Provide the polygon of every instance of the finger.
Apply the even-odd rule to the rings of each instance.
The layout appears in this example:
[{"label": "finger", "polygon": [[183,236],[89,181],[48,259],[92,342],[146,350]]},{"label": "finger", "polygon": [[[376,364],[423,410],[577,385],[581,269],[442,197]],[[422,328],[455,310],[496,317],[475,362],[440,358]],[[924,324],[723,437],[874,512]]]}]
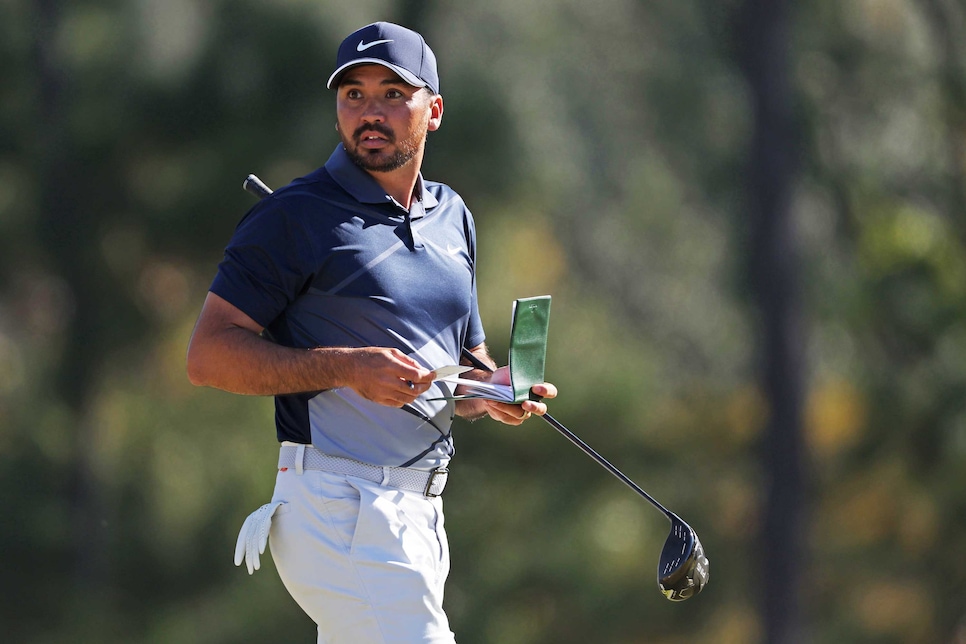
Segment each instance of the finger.
[{"label": "finger", "polygon": [[401,393],[397,394],[395,394],[370,398],[371,401],[379,405],[395,408],[400,408],[407,404],[410,402],[403,398]]},{"label": "finger", "polygon": [[392,354],[395,359],[402,364],[417,369],[425,369],[417,360],[397,349],[392,349]]},{"label": "finger", "polygon": [[507,385],[511,384],[511,379],[508,367],[504,366],[497,369],[491,374],[490,381],[495,384],[502,384]]},{"label": "finger", "polygon": [[557,389],[552,383],[543,383],[532,386],[531,390],[534,394],[543,398],[553,398],[557,396]]},{"label": "finger", "polygon": [[258,536],[265,520],[267,504],[259,508],[259,510],[253,515],[254,519],[247,536],[246,560],[250,575],[260,568],[260,562],[258,554]]},{"label": "finger", "polygon": [[261,523],[257,541],[259,555],[264,553],[267,545],[269,532],[272,520],[272,516],[270,515]]},{"label": "finger", "polygon": [[[255,534],[257,531],[257,521],[260,519],[256,519],[255,523],[251,526],[247,535],[246,544],[246,564],[249,575],[252,575],[259,566],[257,551],[255,541]],[[259,514],[262,512],[259,509]]]},{"label": "finger", "polygon": [[523,409],[521,405],[503,403],[488,401],[488,412],[493,419],[508,425],[519,425],[529,416],[529,412]]},{"label": "finger", "polygon": [[521,406],[526,412],[539,415],[545,415],[547,411],[547,407],[544,403],[536,401],[524,401]]},{"label": "finger", "polygon": [[435,377],[435,372],[421,367],[408,370],[402,377],[407,383],[411,382],[417,386],[422,385],[427,386],[431,385]]},{"label": "finger", "polygon": [[279,501],[275,501],[267,508],[266,515],[267,515],[260,528],[258,542],[258,550],[259,554],[263,554],[266,548],[274,515],[283,502]]},{"label": "finger", "polygon": [[433,381],[435,372],[426,368],[421,364],[409,356],[403,354],[395,349],[393,355],[397,359],[400,369],[398,376],[405,381],[411,381],[415,384],[430,383]]},{"label": "finger", "polygon": [[253,533],[248,552],[247,561],[248,563],[249,575],[260,569],[260,560],[257,541],[256,529]]},{"label": "finger", "polygon": [[251,522],[251,515],[249,515],[244,522],[237,539],[234,555],[234,564],[238,567],[244,559],[246,550],[248,529]]},{"label": "finger", "polygon": [[432,380],[428,380],[423,382],[417,382],[407,379],[399,381],[391,397],[393,401],[399,404],[406,404],[411,403],[428,390],[432,385]]},{"label": "finger", "polygon": [[432,383],[431,371],[427,371],[428,377],[423,377],[415,375],[403,376],[398,376],[391,384],[387,382],[388,388],[383,394],[387,401],[382,404],[400,405],[410,403],[431,387]]}]

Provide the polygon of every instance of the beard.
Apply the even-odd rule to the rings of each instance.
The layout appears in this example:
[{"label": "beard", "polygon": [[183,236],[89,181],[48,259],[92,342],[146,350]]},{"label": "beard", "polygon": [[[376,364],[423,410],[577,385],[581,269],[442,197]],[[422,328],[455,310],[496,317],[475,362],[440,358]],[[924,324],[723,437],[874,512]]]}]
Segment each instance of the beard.
[{"label": "beard", "polygon": [[[345,150],[351,161],[360,168],[370,172],[388,172],[401,168],[410,162],[416,156],[420,149],[422,141],[416,133],[406,139],[397,142],[393,132],[386,126],[377,123],[359,127],[350,137],[346,137],[340,126],[339,131]],[[395,151],[388,153],[381,150],[366,150],[359,147],[364,136],[371,132],[376,132],[387,138],[388,143],[395,145]]]}]

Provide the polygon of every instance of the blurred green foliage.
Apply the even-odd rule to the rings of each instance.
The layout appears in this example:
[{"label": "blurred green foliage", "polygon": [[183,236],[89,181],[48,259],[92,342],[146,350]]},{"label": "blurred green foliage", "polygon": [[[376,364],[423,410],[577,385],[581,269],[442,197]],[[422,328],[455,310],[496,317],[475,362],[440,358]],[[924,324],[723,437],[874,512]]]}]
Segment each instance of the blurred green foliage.
[{"label": "blurred green foliage", "polygon": [[[239,184],[253,170],[276,187],[322,164],[335,144],[333,97],[324,89],[338,42],[355,27],[384,18],[422,30],[439,57],[446,109],[443,128],[431,136],[425,174],[459,189],[478,218],[481,305],[494,355],[505,355],[511,300],[549,292],[555,297],[547,377],[561,388],[552,412],[696,529],[712,561],[712,582],[700,597],[671,605],[656,590],[655,569],[667,521],[541,422],[514,429],[487,421],[457,426],[457,455],[445,501],[453,562],[446,604],[460,643],[471,644],[762,642],[760,540],[763,486],[758,439],[769,413],[757,381],[758,321],[748,291],[744,166],[752,122],[745,81],[735,62],[737,1],[495,0],[491,3],[255,0],[4,0],[0,6],[0,346],[0,495],[3,511],[0,622],[6,642],[244,643],[313,641],[313,625],[287,597],[268,560],[253,578],[230,564],[241,520],[271,495],[276,454],[271,401],[191,388],[184,375],[185,343],[232,228],[252,203]],[[952,0],[802,0],[793,7],[791,56],[800,167],[793,203],[806,299],[807,356],[808,534],[801,590],[809,635],[817,642],[966,642],[966,252],[966,8]]]}]

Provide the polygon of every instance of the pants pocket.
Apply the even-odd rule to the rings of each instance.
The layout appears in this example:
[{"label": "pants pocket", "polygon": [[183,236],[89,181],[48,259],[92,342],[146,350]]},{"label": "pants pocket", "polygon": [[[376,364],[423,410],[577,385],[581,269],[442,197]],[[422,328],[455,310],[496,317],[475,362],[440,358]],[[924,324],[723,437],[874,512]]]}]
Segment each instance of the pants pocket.
[{"label": "pants pocket", "polygon": [[361,514],[361,504],[360,491],[345,480],[328,480],[324,477],[320,482],[318,493],[320,511],[329,527],[334,538],[338,539],[344,553],[350,554]]}]

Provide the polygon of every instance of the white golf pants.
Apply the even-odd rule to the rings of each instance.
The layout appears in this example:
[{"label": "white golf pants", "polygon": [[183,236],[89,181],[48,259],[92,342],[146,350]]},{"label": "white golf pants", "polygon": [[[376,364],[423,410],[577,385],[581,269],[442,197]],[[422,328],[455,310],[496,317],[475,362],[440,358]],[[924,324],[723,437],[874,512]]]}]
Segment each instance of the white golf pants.
[{"label": "white golf pants", "polygon": [[278,473],[273,501],[283,501],[272,522],[270,536],[271,553],[282,582],[299,605],[318,625],[318,644],[455,644],[442,604],[444,584],[449,571],[449,549],[444,529],[441,498],[385,487],[359,478],[317,470],[296,471],[289,469]]}]

